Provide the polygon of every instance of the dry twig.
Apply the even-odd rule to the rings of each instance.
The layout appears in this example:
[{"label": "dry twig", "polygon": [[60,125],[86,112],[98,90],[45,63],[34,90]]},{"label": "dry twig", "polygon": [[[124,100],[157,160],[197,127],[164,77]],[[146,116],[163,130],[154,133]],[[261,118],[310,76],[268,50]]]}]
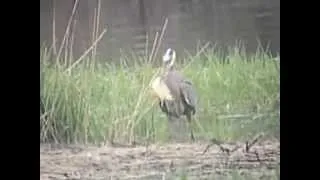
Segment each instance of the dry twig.
[{"label": "dry twig", "polygon": [[262,132],[261,134],[256,135],[251,142],[250,144],[249,141],[246,141],[245,152],[248,153],[251,147],[258,142],[258,140],[263,136]]},{"label": "dry twig", "polygon": [[[230,149],[226,147],[222,146],[223,142],[218,140],[214,138],[210,140],[211,142],[212,143],[208,144],[202,154],[203,155],[207,152],[212,145],[217,145],[220,149],[222,152],[227,153],[228,156],[232,155],[230,154],[236,151],[241,147],[238,145],[231,149]],[[263,133],[256,135],[251,142],[250,144],[248,139],[245,144],[244,151],[244,152],[248,153],[251,147],[256,144],[261,137],[263,137]]]}]

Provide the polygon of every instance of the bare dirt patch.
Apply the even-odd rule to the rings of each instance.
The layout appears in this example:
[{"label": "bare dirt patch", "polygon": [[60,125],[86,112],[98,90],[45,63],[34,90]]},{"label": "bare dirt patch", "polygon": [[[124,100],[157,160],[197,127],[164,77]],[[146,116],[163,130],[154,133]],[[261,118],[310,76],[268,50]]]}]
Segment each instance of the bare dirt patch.
[{"label": "bare dirt patch", "polygon": [[235,170],[241,175],[251,174],[249,176],[258,178],[270,176],[280,164],[280,142],[264,141],[266,142],[257,143],[248,148],[248,144],[244,143],[213,145],[208,148],[208,143],[178,144],[173,144],[127,147],[112,147],[110,146],[96,147],[71,146],[67,147],[54,147],[51,145],[40,145],[40,179],[44,180],[47,179],[171,179],[185,175],[190,179],[205,179],[219,176],[221,178],[230,176]]}]

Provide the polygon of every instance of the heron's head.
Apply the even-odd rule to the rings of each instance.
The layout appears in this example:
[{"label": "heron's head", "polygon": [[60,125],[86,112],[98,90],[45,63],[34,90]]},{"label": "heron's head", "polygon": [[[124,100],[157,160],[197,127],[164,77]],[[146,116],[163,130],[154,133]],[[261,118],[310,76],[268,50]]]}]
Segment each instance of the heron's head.
[{"label": "heron's head", "polygon": [[163,56],[163,62],[166,68],[168,68],[168,69],[173,67],[176,57],[176,53],[175,50],[174,50],[170,48],[168,48]]}]

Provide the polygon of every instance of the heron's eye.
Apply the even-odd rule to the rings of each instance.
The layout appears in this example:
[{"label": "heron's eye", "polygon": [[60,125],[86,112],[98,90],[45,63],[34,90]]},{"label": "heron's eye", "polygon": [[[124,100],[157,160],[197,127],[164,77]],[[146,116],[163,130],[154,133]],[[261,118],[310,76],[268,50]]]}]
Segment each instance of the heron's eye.
[{"label": "heron's eye", "polygon": [[170,48],[169,52],[169,56],[172,56],[173,54],[173,52]]}]

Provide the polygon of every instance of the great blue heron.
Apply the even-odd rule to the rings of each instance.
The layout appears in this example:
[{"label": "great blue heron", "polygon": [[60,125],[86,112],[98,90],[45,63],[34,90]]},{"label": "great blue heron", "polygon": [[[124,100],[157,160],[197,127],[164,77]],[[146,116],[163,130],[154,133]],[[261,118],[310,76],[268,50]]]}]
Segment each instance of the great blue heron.
[{"label": "great blue heron", "polygon": [[[159,100],[159,105],[162,111],[167,115],[168,119],[171,123],[178,123],[182,121],[181,118],[186,117],[187,121],[187,125],[190,130],[190,136],[192,141],[194,141],[194,137],[193,132],[191,126],[191,121],[192,117],[196,112],[196,106],[197,96],[193,88],[193,85],[190,80],[186,79],[183,75],[174,68],[175,58],[176,60],[176,53],[174,49],[168,48],[163,56],[163,60],[164,70],[151,84],[152,89]],[[174,128],[172,132],[176,131]]]}]

